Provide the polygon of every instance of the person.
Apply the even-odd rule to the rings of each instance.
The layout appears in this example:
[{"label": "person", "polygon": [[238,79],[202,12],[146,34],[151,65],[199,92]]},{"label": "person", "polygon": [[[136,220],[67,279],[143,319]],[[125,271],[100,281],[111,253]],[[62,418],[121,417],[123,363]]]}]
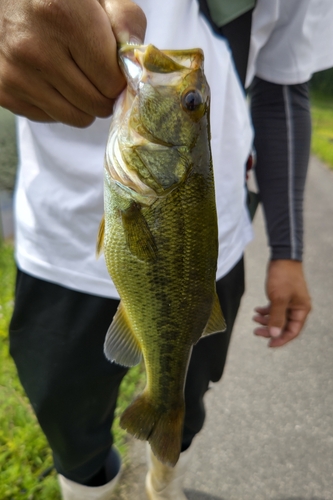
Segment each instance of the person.
[{"label": "person", "polygon": [[[120,461],[110,432],[120,383],[127,371],[124,367],[108,363],[103,354],[104,337],[118,305],[118,295],[107,273],[103,259],[95,260],[95,241],[103,209],[103,157],[113,105],[125,83],[117,62],[117,42],[153,43],[160,48],[189,48],[200,45],[205,52],[205,72],[212,90],[211,129],[219,228],[219,255],[217,277],[217,291],[229,330],[200,340],[193,350],[185,388],[186,411],[181,458],[173,470],[161,464],[150,453],[146,487],[151,500],[183,500],[182,481],[191,453],[191,442],[204,425],[205,413],[203,398],[210,383],[220,379],[224,368],[231,332],[244,289],[244,250],[252,235],[246,204],[245,165],[252,145],[252,132],[241,82],[251,83],[252,111],[258,160],[256,170],[272,254],[268,264],[266,288],[269,305],[257,307],[255,319],[259,325],[255,333],[268,339],[271,347],[282,346],[299,335],[311,307],[311,303],[302,268],[302,198],[309,151],[310,123],[307,82],[313,72],[330,66],[333,53],[328,19],[333,19],[331,2],[278,0],[269,3],[259,0],[252,14],[253,2],[234,2],[242,7],[224,15],[222,1],[172,0],[158,4],[152,0],[90,0],[16,1],[0,0],[0,22],[2,38],[0,49],[0,104],[18,115],[19,170],[15,196],[17,281],[14,311],[10,327],[10,346],[20,379],[52,450],[64,500],[109,499],[119,477]],[[235,37],[249,12],[253,22],[248,67],[244,71],[244,54]]]}]

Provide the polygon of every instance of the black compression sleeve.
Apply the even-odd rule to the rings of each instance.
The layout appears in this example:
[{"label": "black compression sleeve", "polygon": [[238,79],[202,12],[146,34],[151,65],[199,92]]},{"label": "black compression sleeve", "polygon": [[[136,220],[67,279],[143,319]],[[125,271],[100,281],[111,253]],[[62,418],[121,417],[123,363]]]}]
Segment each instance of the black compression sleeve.
[{"label": "black compression sleeve", "polygon": [[283,85],[273,84],[256,77],[250,89],[251,103],[251,111],[255,133],[255,139],[254,143],[257,154],[256,177],[261,200],[263,205],[272,259],[287,259],[302,260],[303,244],[303,197],[309,156],[311,136],[311,121],[308,88],[308,83],[293,85]]}]

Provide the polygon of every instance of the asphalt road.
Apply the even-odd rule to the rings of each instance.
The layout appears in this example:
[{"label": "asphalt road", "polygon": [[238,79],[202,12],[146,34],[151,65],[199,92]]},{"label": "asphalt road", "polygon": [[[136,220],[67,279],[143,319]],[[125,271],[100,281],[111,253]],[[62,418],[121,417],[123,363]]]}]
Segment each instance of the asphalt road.
[{"label": "asphalt road", "polygon": [[[253,336],[252,313],[254,306],[266,304],[263,286],[268,253],[261,212],[257,214],[255,221],[255,239],[247,249],[246,260],[247,290],[235,328],[224,377],[222,381],[214,385],[205,398],[208,414],[204,428],[194,443],[194,455],[185,480],[185,491],[189,500],[333,500],[333,330],[333,173],[313,158],[311,162],[306,195],[306,241],[305,268],[313,300],[313,310],[301,337],[289,345],[277,350],[267,349],[265,340]],[[130,466],[125,472],[121,487],[114,498],[128,500],[147,500],[144,493],[145,461],[145,447],[143,443],[133,440]]]}]

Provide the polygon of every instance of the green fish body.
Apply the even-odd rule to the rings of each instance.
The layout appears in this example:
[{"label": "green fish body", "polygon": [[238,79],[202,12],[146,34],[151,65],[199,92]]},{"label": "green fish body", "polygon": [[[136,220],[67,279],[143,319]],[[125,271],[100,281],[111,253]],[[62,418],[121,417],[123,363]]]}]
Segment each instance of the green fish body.
[{"label": "green fish body", "polygon": [[107,267],[121,298],[121,303],[106,336],[105,352],[108,359],[125,366],[132,366],[144,359],[147,381],[143,393],[126,409],[121,418],[121,426],[138,438],[148,440],[154,453],[161,462],[174,466],[179,458],[184,416],[184,385],[192,347],[202,336],[226,329],[216,293],[215,282],[218,251],[218,241],[213,172],[210,147],[209,112],[209,88],[203,72],[203,52],[199,49],[184,51],[161,51],[153,46],[127,46],[120,49],[120,60],[128,83],[127,88],[117,102],[112,121],[105,159],[105,221],[100,230],[99,247],[103,245]]}]

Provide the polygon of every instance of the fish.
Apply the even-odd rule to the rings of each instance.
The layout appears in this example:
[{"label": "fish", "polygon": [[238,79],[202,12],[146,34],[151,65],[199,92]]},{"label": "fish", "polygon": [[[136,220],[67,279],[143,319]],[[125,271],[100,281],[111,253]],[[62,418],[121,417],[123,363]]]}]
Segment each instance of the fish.
[{"label": "fish", "polygon": [[104,172],[104,217],[100,226],[97,249],[104,252],[107,269],[119,293],[121,301],[106,336],[104,350],[106,357],[111,361],[127,367],[137,365],[143,358],[146,372],[146,385],[143,391],[125,410],[120,419],[120,425],[136,438],[148,441],[155,456],[163,463],[172,467],[177,463],[180,454],[185,411],[184,388],[192,348],[202,337],[225,330],[226,326],[217,295],[215,286],[218,250],[218,233],[209,121],[210,91],[204,72],[204,55],[202,49],[172,50],[161,50],[153,45],[138,45],[124,44],[119,51],[119,62],[128,84],[115,104],[105,153]]}]

